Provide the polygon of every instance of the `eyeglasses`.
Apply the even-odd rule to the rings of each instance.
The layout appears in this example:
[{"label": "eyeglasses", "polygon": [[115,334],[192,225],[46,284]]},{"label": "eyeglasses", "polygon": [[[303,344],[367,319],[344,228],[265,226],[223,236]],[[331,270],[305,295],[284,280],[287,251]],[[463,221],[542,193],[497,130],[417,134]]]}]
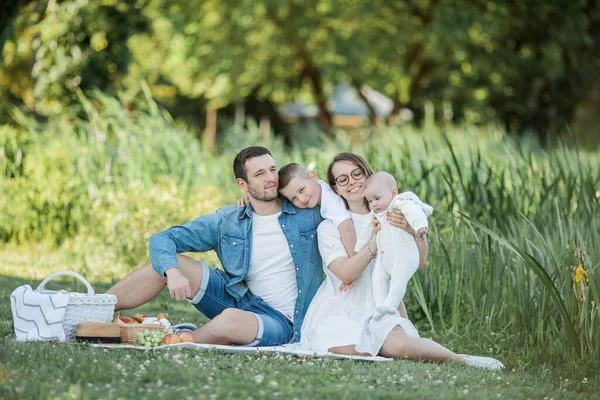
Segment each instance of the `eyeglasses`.
[{"label": "eyeglasses", "polygon": [[[346,186],[349,182],[349,176],[345,174],[341,174],[343,175],[340,175],[334,180],[336,184],[337,185],[341,187]],[[350,174],[351,177],[356,180],[361,179],[364,175],[364,170],[363,168],[359,166],[359,167],[351,171]]]}]

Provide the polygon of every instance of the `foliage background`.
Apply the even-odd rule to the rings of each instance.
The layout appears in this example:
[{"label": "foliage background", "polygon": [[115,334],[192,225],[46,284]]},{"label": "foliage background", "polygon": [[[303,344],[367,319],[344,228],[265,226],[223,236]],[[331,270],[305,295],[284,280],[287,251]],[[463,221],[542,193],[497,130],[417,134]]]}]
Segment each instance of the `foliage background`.
[{"label": "foliage background", "polygon": [[434,117],[438,122],[500,123],[507,131],[519,134],[531,133],[543,138],[564,134],[568,127],[589,142],[597,144],[598,135],[592,124],[599,119],[600,57],[600,9],[596,0],[555,0],[540,2],[521,0],[412,0],[394,1],[323,0],[253,1],[190,0],[183,3],[160,0],[18,0],[4,3],[0,21],[0,118],[11,120],[7,113],[13,103],[43,119],[77,111],[77,90],[99,89],[110,94],[125,93],[126,105],[141,92],[140,81],[147,82],[155,99],[175,116],[203,130],[205,110],[220,109],[221,115],[233,117],[235,105],[244,105],[248,114],[257,119],[269,117],[279,133],[290,142],[293,131],[281,121],[280,107],[292,100],[304,99],[315,103],[320,110],[319,125],[325,133],[334,136],[327,97],[338,83],[348,82],[360,89],[364,84],[389,96],[394,101],[393,122],[404,107],[414,111],[417,124],[423,122],[427,103],[434,106]]},{"label": "foliage background", "polygon": [[[344,150],[362,154],[376,170],[387,170],[434,207],[428,267],[412,279],[406,304],[420,331],[457,350],[493,356],[543,378],[564,392],[563,373],[580,381],[568,389],[588,394],[587,381],[596,385],[600,356],[599,282],[600,252],[600,158],[596,123],[600,98],[598,2],[592,1],[380,1],[194,1],[187,2],[102,0],[30,1],[2,2],[0,27],[0,243],[2,290],[67,268],[79,271],[102,288],[148,261],[147,242],[151,234],[233,202],[240,194],[230,173],[233,156],[244,146],[259,144],[270,147],[279,165],[292,161],[311,165],[322,176],[334,154]],[[366,85],[388,95],[394,102],[394,114],[386,121],[374,119],[350,132],[332,127],[327,95],[342,81],[359,89]],[[281,118],[281,106],[293,100],[315,102],[321,113],[313,125],[286,125]],[[37,356],[12,342],[10,314],[6,303],[0,310],[0,330],[14,355]],[[204,134],[206,113],[219,109],[217,146],[210,145]],[[0,380],[4,383],[31,367],[7,367],[9,359],[0,359]],[[50,389],[28,384],[8,387],[12,392],[46,393]],[[156,302],[191,318],[201,318],[162,297]],[[397,117],[405,108],[414,111],[415,119],[410,124]],[[218,266],[213,253],[194,255]],[[83,391],[79,383],[64,387],[64,391]],[[261,126],[265,116],[271,120],[271,130]],[[236,118],[242,105],[246,117]]]}]

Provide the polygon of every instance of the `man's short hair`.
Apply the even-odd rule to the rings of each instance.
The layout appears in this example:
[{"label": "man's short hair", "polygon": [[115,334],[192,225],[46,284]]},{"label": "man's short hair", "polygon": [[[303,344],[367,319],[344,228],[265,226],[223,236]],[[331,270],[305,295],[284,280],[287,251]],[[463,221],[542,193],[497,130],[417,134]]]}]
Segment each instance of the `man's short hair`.
[{"label": "man's short hair", "polygon": [[247,182],[248,182],[247,170],[245,165],[246,161],[252,158],[261,156],[266,154],[271,155],[271,152],[267,148],[260,146],[252,146],[244,149],[239,152],[234,159],[233,164],[233,168],[235,179],[240,178]]},{"label": "man's short hair", "polygon": [[279,185],[278,190],[281,190],[285,188],[293,178],[298,177],[304,178],[308,179],[309,175],[308,170],[299,164],[295,163],[291,163],[284,166],[278,171],[279,181]]}]

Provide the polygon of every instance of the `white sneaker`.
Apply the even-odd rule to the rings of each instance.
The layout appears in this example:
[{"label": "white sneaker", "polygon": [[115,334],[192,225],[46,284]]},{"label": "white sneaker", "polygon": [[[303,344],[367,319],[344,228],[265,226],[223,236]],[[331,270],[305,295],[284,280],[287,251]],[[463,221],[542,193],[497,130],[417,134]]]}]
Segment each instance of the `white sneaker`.
[{"label": "white sneaker", "polygon": [[476,356],[469,355],[463,354],[463,356],[467,365],[476,367],[485,368],[493,370],[501,370],[505,369],[504,365],[499,361],[493,358],[488,357]]}]

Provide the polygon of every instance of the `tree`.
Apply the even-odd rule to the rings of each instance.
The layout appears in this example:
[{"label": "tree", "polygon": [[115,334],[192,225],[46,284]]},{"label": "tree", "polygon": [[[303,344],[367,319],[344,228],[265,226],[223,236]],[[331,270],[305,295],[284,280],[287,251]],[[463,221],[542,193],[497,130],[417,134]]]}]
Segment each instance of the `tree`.
[{"label": "tree", "polygon": [[[184,3],[161,0],[61,1],[23,0],[4,7],[6,27],[1,33],[5,39],[0,67],[0,105],[21,104],[42,116],[51,117],[69,110],[78,88],[86,91],[96,87],[108,93],[122,92],[134,97],[140,90],[140,80],[148,83],[154,97],[176,115],[204,115],[205,110],[230,109],[246,103],[252,111],[279,120],[278,107],[297,98],[312,101],[318,106],[320,127],[332,137],[332,120],[327,100],[334,87],[341,82],[351,82],[368,107],[372,124],[376,122],[374,110],[360,90],[366,85],[391,97],[395,103],[392,117],[406,106],[418,115],[428,101],[445,110],[443,118],[456,120],[467,116],[471,122],[502,122],[513,132],[535,131],[540,136],[557,133],[570,119],[600,70],[600,18],[597,0],[554,0],[541,3],[522,0],[307,0],[303,1],[247,0],[190,0]],[[204,118],[189,119],[203,125]]]},{"label": "tree", "polygon": [[128,40],[135,33],[145,30],[147,22],[139,11],[139,2],[128,0],[106,5],[99,2],[65,1],[59,3],[55,1],[43,2],[25,2],[22,10],[14,22],[16,41],[7,41],[9,51],[5,53],[0,74],[14,84],[0,96],[18,98],[30,109],[43,116],[58,115],[76,99],[76,89],[86,90],[96,88],[114,92],[119,88],[121,80],[128,70],[130,59]]},{"label": "tree", "polygon": [[493,116],[499,118],[509,130],[516,132],[533,132],[542,138],[559,133],[572,119],[576,105],[582,101],[600,66],[600,15],[597,2],[593,0],[544,2],[535,4],[522,0],[512,1],[498,1],[489,3],[479,21],[474,21],[469,30],[470,41],[466,53],[476,72],[465,78],[468,85],[480,91],[479,101],[493,110]]}]

